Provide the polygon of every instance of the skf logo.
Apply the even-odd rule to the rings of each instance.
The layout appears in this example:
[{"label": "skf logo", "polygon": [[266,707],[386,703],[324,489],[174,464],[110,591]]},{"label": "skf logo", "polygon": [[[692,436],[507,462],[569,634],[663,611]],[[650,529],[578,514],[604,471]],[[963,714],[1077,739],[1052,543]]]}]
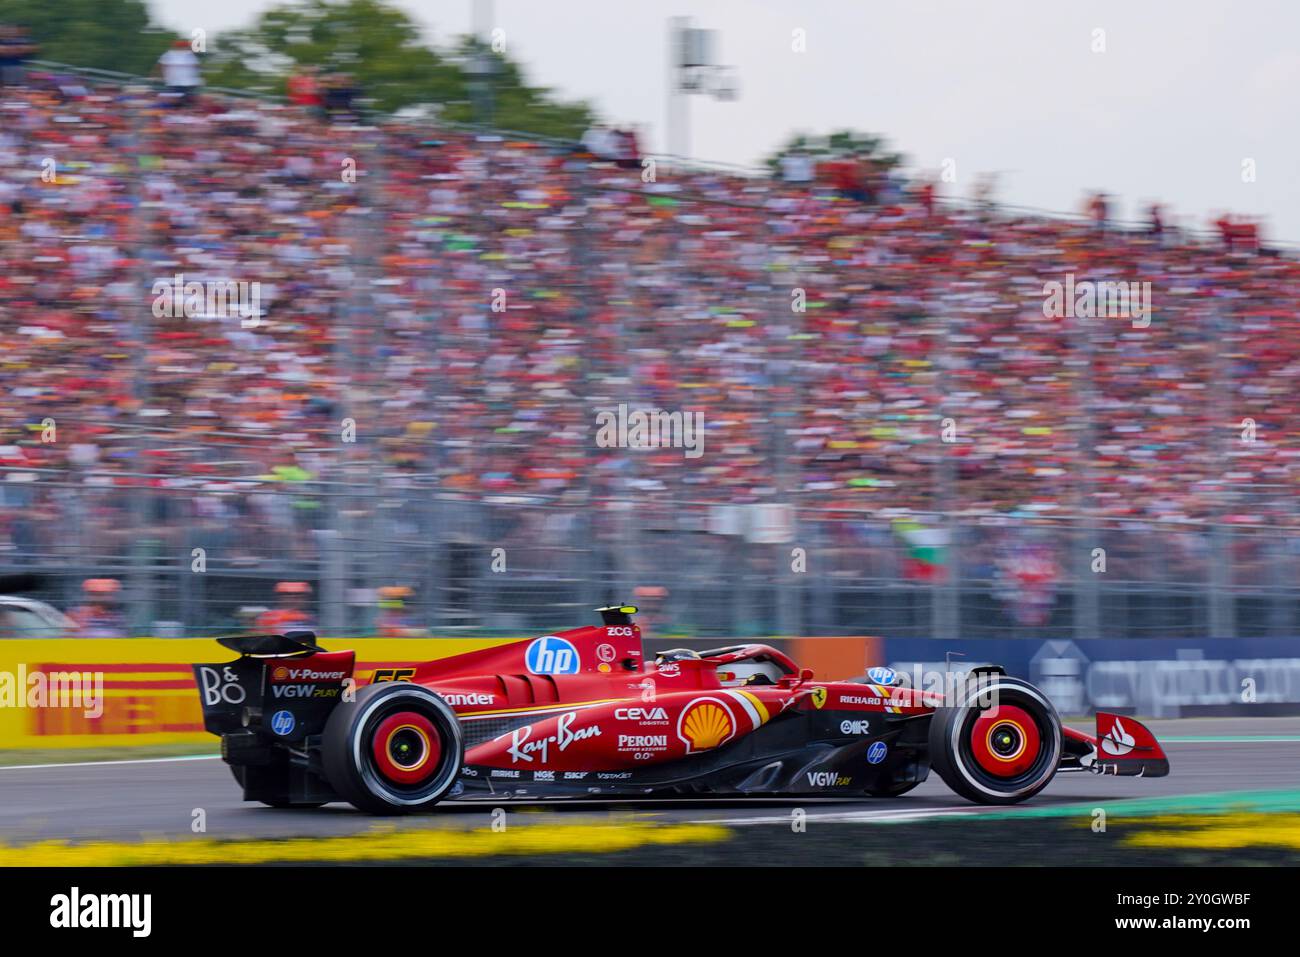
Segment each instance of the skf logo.
[{"label": "skf logo", "polygon": [[735,735],[736,725],[733,713],[722,701],[711,697],[694,700],[679,716],[677,734],[686,745],[687,753],[715,749]]},{"label": "skf logo", "polygon": [[811,699],[816,709],[822,709],[827,700],[827,689],[824,687],[817,687],[811,693]]},{"label": "skf logo", "polygon": [[412,668],[400,668],[398,669],[377,669],[373,675],[372,682],[410,681],[416,669]]}]

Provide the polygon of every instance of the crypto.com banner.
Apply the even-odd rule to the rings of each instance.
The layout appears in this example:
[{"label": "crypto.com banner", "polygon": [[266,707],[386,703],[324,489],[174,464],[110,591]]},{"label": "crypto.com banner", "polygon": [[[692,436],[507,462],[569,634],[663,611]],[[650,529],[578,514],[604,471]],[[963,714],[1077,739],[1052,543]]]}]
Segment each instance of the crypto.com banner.
[{"label": "crypto.com banner", "polygon": [[1206,715],[1255,715],[1300,714],[1300,639],[1104,639],[1082,640],[989,639],[964,640],[885,639],[883,662],[902,672],[943,670],[946,654],[951,654],[949,668],[962,671],[983,663],[1002,664],[1010,674],[1027,679],[1044,690],[1062,714],[1082,714],[1102,710],[1162,717]]}]

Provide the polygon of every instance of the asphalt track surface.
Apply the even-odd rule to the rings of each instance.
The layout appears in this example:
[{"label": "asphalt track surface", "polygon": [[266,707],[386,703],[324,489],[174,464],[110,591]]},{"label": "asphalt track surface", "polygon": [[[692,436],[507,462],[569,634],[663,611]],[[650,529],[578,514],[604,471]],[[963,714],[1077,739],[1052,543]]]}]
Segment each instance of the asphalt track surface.
[{"label": "asphalt track surface", "polygon": [[[279,810],[244,802],[228,768],[218,758],[182,758],[94,764],[0,767],[0,841],[11,846],[43,839],[118,841],[190,838],[196,808],[204,811],[208,838],[269,838],[344,835],[372,829],[377,820],[340,803],[313,810]],[[1147,722],[1170,755],[1171,775],[1156,779],[1102,777],[1086,773],[1060,774],[1040,796],[1017,809],[1056,805],[1101,804],[1115,800],[1273,790],[1300,790],[1300,718],[1233,718]],[[810,821],[841,824],[954,818],[982,810],[950,793],[936,775],[906,796],[894,799],[848,800],[803,797],[784,801],[686,800],[628,802],[588,801],[445,803],[429,814],[382,820],[393,827],[482,828],[495,805],[528,812],[524,820],[537,823],[563,823],[603,815],[634,814],[643,820],[670,822],[716,822],[734,826],[789,821],[792,808],[801,807]]]}]

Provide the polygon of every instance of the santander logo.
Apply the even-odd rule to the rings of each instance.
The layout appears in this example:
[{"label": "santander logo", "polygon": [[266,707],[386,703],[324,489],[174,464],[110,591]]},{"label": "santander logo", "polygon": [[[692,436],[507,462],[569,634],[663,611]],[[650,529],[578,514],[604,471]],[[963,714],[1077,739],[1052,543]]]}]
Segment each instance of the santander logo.
[{"label": "santander logo", "polygon": [[1120,718],[1116,717],[1111,729],[1102,739],[1101,747],[1104,752],[1113,756],[1122,756],[1132,751],[1135,745],[1135,738],[1125,729]]}]

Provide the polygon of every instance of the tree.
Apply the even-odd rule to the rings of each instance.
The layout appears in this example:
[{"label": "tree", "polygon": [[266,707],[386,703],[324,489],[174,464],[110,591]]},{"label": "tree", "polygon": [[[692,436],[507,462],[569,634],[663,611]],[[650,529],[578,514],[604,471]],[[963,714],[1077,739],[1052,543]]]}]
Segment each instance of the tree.
[{"label": "tree", "polygon": [[797,149],[814,155],[828,157],[836,155],[853,154],[865,156],[882,169],[889,170],[901,164],[903,155],[885,149],[886,140],[879,135],[848,130],[841,130],[830,134],[813,135],[802,133],[794,133],[787,142],[764,160],[765,164],[774,171],[779,170],[781,157]]},{"label": "tree", "polygon": [[486,93],[471,69],[478,55],[491,63],[492,119],[496,127],[574,139],[591,123],[592,109],[585,103],[566,103],[555,100],[547,89],[527,86],[520,66],[502,54],[491,52],[470,38],[461,38],[449,51],[441,52],[422,43],[419,26],[399,9],[381,0],[309,0],[270,8],[250,28],[221,35],[210,47],[211,55],[205,65],[205,82],[211,85],[281,93],[296,67],[307,65],[351,74],[362,96],[374,99],[376,108],[387,113],[408,106],[437,103],[448,121],[470,122],[476,118],[476,99]]},{"label": "tree", "polygon": [[141,75],[148,74],[174,38],[170,33],[153,24],[143,0],[64,0],[54,7],[45,0],[0,0],[0,23],[25,26],[38,48],[37,58],[94,68]]}]

